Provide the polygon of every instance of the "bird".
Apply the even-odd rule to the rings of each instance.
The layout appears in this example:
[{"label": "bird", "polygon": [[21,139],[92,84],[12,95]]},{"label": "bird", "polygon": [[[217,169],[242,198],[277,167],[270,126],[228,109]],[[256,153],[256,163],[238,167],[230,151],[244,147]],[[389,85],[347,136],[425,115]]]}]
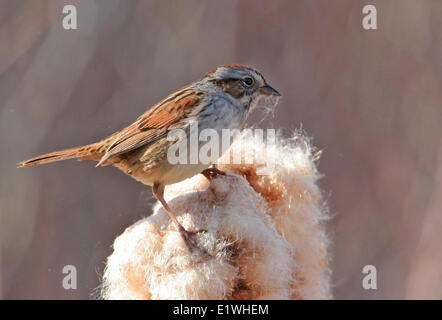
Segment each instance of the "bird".
[{"label": "bird", "polygon": [[218,132],[227,129],[242,129],[249,114],[260,98],[265,96],[280,97],[279,92],[267,83],[262,74],[256,70],[248,66],[240,64],[229,64],[219,66],[207,73],[200,79],[171,94],[150,108],[131,124],[119,131],[95,143],[40,155],[17,164],[19,168],[27,167],[70,159],[76,159],[80,161],[97,161],[97,167],[102,166],[112,165],[138,181],[152,187],[152,192],[156,199],[160,202],[190,249],[196,244],[192,239],[196,232],[186,230],[180,223],[164,198],[165,186],[179,182],[200,173],[210,180],[225,173],[210,164],[204,163],[172,163],[168,159],[168,150],[178,139],[170,139],[170,133],[176,130],[183,130],[188,136],[181,137],[180,141],[189,142],[189,129],[191,125],[197,123],[199,130],[212,129]]}]

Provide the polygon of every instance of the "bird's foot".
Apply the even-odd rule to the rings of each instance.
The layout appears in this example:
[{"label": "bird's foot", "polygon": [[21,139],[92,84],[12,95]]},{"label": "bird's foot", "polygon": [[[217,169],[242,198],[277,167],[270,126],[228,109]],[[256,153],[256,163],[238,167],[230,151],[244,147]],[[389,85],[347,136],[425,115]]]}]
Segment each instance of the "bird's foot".
[{"label": "bird's foot", "polygon": [[195,249],[197,249],[205,255],[208,255],[207,251],[203,248],[199,246],[195,238],[198,234],[203,232],[207,232],[206,230],[190,231],[185,230],[180,224],[178,228],[178,229],[182,237],[188,248],[191,252]]},{"label": "bird's foot", "polygon": [[210,181],[211,181],[220,175],[221,175],[225,176],[226,174],[225,172],[220,170],[215,167],[211,167],[202,171],[201,174],[202,174]]}]

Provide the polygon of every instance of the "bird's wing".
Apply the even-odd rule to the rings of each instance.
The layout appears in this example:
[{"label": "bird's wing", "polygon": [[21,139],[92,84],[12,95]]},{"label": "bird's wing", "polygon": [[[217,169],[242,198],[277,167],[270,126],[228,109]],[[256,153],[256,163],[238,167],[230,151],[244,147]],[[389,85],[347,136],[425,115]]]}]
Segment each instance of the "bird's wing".
[{"label": "bird's wing", "polygon": [[98,166],[102,164],[107,160],[111,158],[133,150],[157,140],[165,136],[170,129],[179,126],[180,122],[186,117],[203,98],[205,92],[196,90],[192,88],[184,88],[171,95],[154,106],[141,116],[132,124],[122,130],[107,148],[106,152],[97,165]]}]

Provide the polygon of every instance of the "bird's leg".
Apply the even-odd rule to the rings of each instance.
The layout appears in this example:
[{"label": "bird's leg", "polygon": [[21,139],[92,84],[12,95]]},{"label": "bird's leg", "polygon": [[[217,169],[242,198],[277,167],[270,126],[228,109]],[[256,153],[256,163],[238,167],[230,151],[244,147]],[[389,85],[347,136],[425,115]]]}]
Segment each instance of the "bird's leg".
[{"label": "bird's leg", "polygon": [[217,165],[213,165],[213,166],[206,169],[201,172],[209,181],[211,181],[218,176],[221,175],[225,176],[226,174],[226,173],[220,170],[215,166]]},{"label": "bird's leg", "polygon": [[161,203],[171,219],[175,224],[189,249],[191,251],[193,247],[198,247],[196,243],[191,237],[198,233],[198,231],[188,231],[184,229],[184,228],[178,221],[170,208],[164,198],[164,191],[165,187],[163,184],[159,183],[154,183],[153,188],[153,194]]}]

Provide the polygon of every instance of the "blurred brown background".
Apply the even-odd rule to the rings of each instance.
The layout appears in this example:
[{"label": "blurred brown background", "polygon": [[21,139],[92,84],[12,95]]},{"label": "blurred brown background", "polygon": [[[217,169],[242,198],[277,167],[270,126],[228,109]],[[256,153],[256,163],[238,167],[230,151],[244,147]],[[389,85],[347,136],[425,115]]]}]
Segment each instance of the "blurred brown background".
[{"label": "blurred brown background", "polygon": [[[128,124],[147,108],[171,92],[198,78],[218,64],[242,63],[257,67],[284,96],[270,123],[286,129],[287,134],[301,125],[314,139],[314,144],[324,151],[319,167],[324,176],[321,183],[333,217],[327,228],[333,240],[331,247],[334,296],[339,299],[359,298],[364,299],[442,298],[442,151],[441,144],[442,94],[442,1],[362,1],[251,1],[40,1],[0,0],[0,137],[1,145],[0,176],[1,242],[1,297],[5,299],[88,299],[97,285],[114,238],[128,226],[149,213],[153,200],[151,189],[111,168],[94,168],[94,164],[69,161],[27,169],[15,169],[15,163],[39,154],[95,141]],[[362,30],[362,7],[366,4],[377,5],[378,30]],[[362,288],[362,267],[368,263],[377,267],[378,290],[367,291]],[[62,24],[64,4],[75,4],[78,10],[78,30],[63,30]],[[78,269],[78,290],[63,290],[62,267],[71,264]],[[249,122],[255,122],[261,116],[258,111]]]}]

